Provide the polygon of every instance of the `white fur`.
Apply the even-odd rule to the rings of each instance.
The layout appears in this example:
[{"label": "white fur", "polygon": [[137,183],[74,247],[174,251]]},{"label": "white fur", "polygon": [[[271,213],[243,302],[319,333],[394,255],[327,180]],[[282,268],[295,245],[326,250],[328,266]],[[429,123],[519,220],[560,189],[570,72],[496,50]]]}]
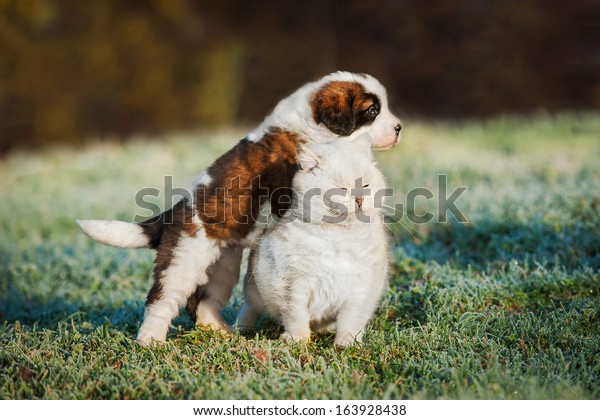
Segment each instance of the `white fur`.
[{"label": "white fur", "polygon": [[76,220],[77,224],[79,225],[83,232],[98,242],[117,247],[128,248],[143,248],[149,246],[148,238],[144,233],[143,229],[138,224],[114,220],[110,221],[106,220]]},{"label": "white fur", "polygon": [[[317,157],[309,156],[305,163],[313,163],[299,172],[294,179],[294,186],[299,198],[299,208],[291,212],[266,235],[253,253],[245,284],[246,302],[238,318],[238,328],[252,327],[261,311],[267,312],[281,320],[286,330],[284,338],[294,340],[308,339],[312,329],[320,329],[333,322],[336,330],[335,344],[348,345],[355,341],[361,341],[365,326],[375,310],[385,286],[388,268],[388,244],[382,219],[378,209],[374,208],[373,195],[376,190],[385,188],[383,176],[373,162],[368,145],[362,139],[350,142],[337,141],[312,147]],[[347,194],[337,197],[335,202],[347,206],[345,219],[338,223],[325,222],[322,217],[331,215],[322,195],[311,199],[311,211],[302,210],[302,202],[310,190],[319,187],[323,191],[337,187],[348,189]],[[351,191],[355,180],[360,177],[370,186],[371,199],[364,195],[360,212]],[[368,223],[359,220],[365,215],[370,217]]]}]

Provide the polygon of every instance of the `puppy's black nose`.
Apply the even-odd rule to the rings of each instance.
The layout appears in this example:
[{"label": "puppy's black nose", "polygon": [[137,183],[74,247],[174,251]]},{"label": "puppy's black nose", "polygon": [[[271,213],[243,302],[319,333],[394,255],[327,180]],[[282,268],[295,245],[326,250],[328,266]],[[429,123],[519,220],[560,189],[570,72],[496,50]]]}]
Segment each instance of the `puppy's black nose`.
[{"label": "puppy's black nose", "polygon": [[402,127],[400,126],[402,125],[398,124],[394,127],[396,135],[399,135],[400,132]]}]

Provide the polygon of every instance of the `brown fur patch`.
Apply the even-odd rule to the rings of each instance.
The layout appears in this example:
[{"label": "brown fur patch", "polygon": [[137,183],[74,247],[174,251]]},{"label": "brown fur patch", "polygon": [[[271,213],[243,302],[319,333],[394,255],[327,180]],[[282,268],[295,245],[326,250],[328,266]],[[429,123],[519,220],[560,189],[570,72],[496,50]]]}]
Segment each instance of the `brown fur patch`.
[{"label": "brown fur patch", "polygon": [[[157,249],[154,271],[154,283],[147,297],[146,306],[151,304],[162,297],[161,275],[170,265],[173,258],[173,253],[182,235],[194,236],[200,227],[192,220],[195,211],[203,223],[207,237],[223,241],[243,239],[251,230],[258,216],[261,205],[267,200],[271,200],[272,212],[281,217],[291,202],[291,181],[297,169],[297,145],[303,141],[298,135],[279,129],[272,129],[256,142],[242,140],[231,150],[216,160],[207,172],[212,178],[211,186],[199,186],[194,192],[195,206],[192,210],[184,199],[172,208],[140,224],[149,239],[151,247]],[[194,309],[203,297],[204,290],[201,286],[188,302],[188,311],[195,314]]]},{"label": "brown fur patch", "polygon": [[304,141],[296,134],[276,128],[270,130],[257,142],[242,140],[235,147],[215,161],[207,171],[212,180],[209,186],[199,186],[194,193],[197,214],[203,222],[207,236],[225,241],[243,239],[251,230],[257,219],[261,204],[270,199],[273,212],[280,215],[288,208],[291,200],[286,200],[282,205],[278,202],[281,196],[289,195],[292,179],[297,169],[297,146]]},{"label": "brown fur patch", "polygon": [[367,110],[373,105],[379,113],[381,104],[379,98],[375,95],[366,91],[363,85],[357,82],[337,81],[333,81],[326,84],[314,94],[310,103],[314,119],[318,123],[322,123],[329,129],[336,134],[346,136],[350,135],[353,131],[362,126],[371,123],[376,116],[367,115]]}]

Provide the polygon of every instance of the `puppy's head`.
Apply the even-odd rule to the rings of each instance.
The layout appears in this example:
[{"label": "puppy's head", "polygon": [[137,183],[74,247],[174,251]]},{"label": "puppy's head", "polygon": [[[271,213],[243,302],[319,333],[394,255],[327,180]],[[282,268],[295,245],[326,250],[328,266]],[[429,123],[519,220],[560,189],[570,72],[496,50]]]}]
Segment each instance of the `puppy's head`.
[{"label": "puppy's head", "polygon": [[375,150],[386,150],[397,144],[400,139],[401,125],[399,119],[390,112],[388,108],[386,89],[371,75],[342,72],[336,72],[324,78],[324,82],[313,94],[310,100],[312,115],[317,124],[321,124],[333,133],[341,137],[354,137],[365,134],[370,138],[372,146]]},{"label": "puppy's head", "polygon": [[327,222],[338,223],[354,221],[358,212],[370,217],[376,217],[381,209],[381,193],[385,188],[385,181],[382,174],[377,168],[370,151],[371,145],[369,140],[365,135],[352,140],[337,140],[327,143],[309,145],[301,147],[298,158],[300,170],[296,173],[293,183],[293,188],[299,199],[304,220],[309,219],[313,222]]}]

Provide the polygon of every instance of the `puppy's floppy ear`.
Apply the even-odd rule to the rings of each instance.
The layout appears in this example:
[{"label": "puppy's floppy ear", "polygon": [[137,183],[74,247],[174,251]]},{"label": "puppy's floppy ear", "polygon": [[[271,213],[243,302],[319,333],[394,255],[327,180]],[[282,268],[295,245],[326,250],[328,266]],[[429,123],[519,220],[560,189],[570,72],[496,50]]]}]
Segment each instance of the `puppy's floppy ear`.
[{"label": "puppy's floppy ear", "polygon": [[310,147],[302,145],[299,149],[299,152],[297,157],[297,161],[301,171],[306,172],[310,171],[318,166],[320,162],[320,156],[314,151]]},{"label": "puppy's floppy ear", "polygon": [[356,126],[355,116],[353,110],[354,99],[359,92],[360,88],[356,83],[350,82],[334,82],[327,83],[327,84],[317,91],[313,97],[311,103],[314,118],[317,123],[322,123],[331,131],[336,134],[343,136],[348,136],[353,132]]}]

